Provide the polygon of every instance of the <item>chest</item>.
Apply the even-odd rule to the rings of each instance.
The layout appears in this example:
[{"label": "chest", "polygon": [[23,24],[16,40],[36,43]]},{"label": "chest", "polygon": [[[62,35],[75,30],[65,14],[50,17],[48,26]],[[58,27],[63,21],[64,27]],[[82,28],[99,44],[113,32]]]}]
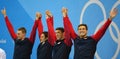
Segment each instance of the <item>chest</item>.
[{"label": "chest", "polygon": [[76,47],[95,47],[97,43],[94,39],[90,38],[84,39],[79,38],[79,39],[74,40],[74,43]]},{"label": "chest", "polygon": [[15,49],[19,50],[20,49],[22,48],[24,50],[31,48],[32,48],[33,44],[27,39],[26,39],[22,41],[20,40],[16,40],[15,43]]}]

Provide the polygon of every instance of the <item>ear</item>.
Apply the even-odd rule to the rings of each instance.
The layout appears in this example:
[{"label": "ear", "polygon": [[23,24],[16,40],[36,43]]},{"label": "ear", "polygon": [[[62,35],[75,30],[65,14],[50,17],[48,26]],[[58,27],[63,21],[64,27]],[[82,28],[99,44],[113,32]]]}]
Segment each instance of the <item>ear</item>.
[{"label": "ear", "polygon": [[24,36],[26,36],[26,33],[23,33]]},{"label": "ear", "polygon": [[65,36],[65,32],[63,32],[63,36]]},{"label": "ear", "polygon": [[47,36],[46,41],[48,38]]},{"label": "ear", "polygon": [[63,38],[65,38],[65,32],[63,32]]},{"label": "ear", "polygon": [[88,34],[88,30],[86,30],[86,36]]},{"label": "ear", "polygon": [[86,30],[87,32],[89,31],[87,30]]}]

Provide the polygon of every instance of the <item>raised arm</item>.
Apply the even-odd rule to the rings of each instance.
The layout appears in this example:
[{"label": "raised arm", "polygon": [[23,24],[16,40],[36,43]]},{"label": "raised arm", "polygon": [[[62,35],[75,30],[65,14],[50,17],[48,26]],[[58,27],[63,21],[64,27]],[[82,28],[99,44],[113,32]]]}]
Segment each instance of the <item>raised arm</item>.
[{"label": "raised arm", "polygon": [[39,20],[41,19],[41,15],[38,11],[36,14],[36,19],[33,26],[31,33],[29,38],[30,42],[34,43],[36,35],[36,31],[38,26]]},{"label": "raised arm", "polygon": [[[65,34],[64,33],[65,40],[64,41],[66,45],[71,46],[72,44],[72,42],[69,29],[67,22],[66,24],[66,19],[63,18],[63,22]],[[62,10],[63,17],[65,12],[64,9],[64,7]]]},{"label": "raised arm", "polygon": [[15,40],[17,37],[16,33],[14,31],[13,27],[8,18],[6,14],[6,9],[5,8],[2,10],[1,11],[4,16],[7,27],[10,34],[13,39]]},{"label": "raised arm", "polygon": [[43,27],[41,19],[42,15],[41,14],[40,19],[38,23],[38,29],[39,39],[43,31]]},{"label": "raised arm", "polygon": [[72,39],[76,39],[77,37],[77,35],[74,30],[71,22],[70,21],[70,20],[67,14],[68,12],[69,11],[65,8],[62,9],[63,16],[63,20],[66,24],[67,28],[68,26],[69,28],[70,35]]},{"label": "raised arm", "polygon": [[48,10],[46,10],[46,19],[50,17],[51,20],[49,20],[51,23],[54,29],[53,17],[50,11]]},{"label": "raised arm", "polygon": [[102,37],[111,23],[112,19],[116,16],[118,12],[117,13],[117,9],[113,9],[110,13],[110,17],[108,19],[98,31],[93,35],[92,34],[92,38],[96,40],[97,41],[99,41]]},{"label": "raised arm", "polygon": [[[54,31],[53,22],[53,17],[51,13],[49,13],[51,12],[47,10],[46,13],[46,18],[48,30],[48,41],[53,47],[56,40],[56,35]],[[52,20],[52,21],[51,22],[51,20]]]}]

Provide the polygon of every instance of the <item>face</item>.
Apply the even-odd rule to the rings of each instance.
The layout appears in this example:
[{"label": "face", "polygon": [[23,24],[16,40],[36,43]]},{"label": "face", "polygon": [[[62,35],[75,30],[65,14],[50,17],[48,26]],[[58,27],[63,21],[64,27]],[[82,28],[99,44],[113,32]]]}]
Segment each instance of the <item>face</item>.
[{"label": "face", "polygon": [[25,33],[22,33],[22,31],[17,31],[17,38],[22,40],[25,36]]},{"label": "face", "polygon": [[56,32],[57,41],[58,40],[63,39],[63,33],[59,30],[54,31]]},{"label": "face", "polygon": [[87,31],[85,26],[80,26],[78,29],[78,33],[80,37],[86,37],[87,35]]},{"label": "face", "polygon": [[45,35],[42,33],[40,37],[40,41],[43,42],[47,41],[46,40]]}]

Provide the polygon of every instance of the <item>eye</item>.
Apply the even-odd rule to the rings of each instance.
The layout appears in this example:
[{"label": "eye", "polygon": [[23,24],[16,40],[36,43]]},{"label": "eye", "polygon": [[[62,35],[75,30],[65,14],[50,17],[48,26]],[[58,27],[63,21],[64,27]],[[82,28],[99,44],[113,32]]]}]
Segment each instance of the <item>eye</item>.
[{"label": "eye", "polygon": [[85,28],[82,29],[85,30]]},{"label": "eye", "polygon": [[19,35],[20,35],[20,33],[16,33]]},{"label": "eye", "polygon": [[81,28],[78,30],[83,30]]},{"label": "eye", "polygon": [[81,28],[78,30],[87,30],[85,28]]}]

